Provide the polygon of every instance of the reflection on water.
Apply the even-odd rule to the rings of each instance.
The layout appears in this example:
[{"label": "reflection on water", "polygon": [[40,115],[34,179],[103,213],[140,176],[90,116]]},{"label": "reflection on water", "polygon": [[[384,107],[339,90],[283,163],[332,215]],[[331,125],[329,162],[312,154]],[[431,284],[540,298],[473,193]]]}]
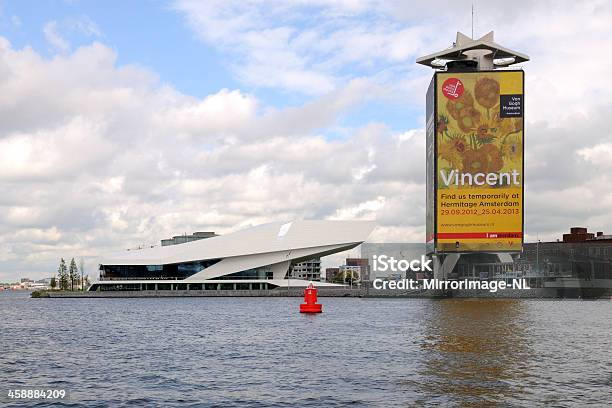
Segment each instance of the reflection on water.
[{"label": "reflection on water", "polygon": [[522,374],[531,357],[530,344],[525,338],[524,324],[525,322],[524,301],[511,299],[449,299],[433,302],[429,318],[425,323],[425,334],[420,346],[428,357],[420,373],[428,380],[421,385],[431,393],[440,393],[462,406],[490,406],[496,403],[502,403],[510,393],[526,393],[520,385]]},{"label": "reflection on water", "polygon": [[[58,387],[69,389],[73,407],[135,406],[140,407],[233,407],[312,407],[501,406],[603,406],[612,399],[612,301],[467,300],[320,298],[324,313],[317,315],[299,314],[300,298],[160,298],[138,299],[28,299],[26,294],[0,294],[0,388],[29,386]],[[29,406],[20,401],[8,407]]]}]

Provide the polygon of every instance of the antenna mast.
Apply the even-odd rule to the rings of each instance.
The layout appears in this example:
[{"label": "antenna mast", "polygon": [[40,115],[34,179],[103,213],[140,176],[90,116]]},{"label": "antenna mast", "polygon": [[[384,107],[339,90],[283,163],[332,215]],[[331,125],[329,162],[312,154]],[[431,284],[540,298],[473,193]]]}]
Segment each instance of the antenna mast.
[{"label": "antenna mast", "polygon": [[472,1],[471,10],[471,38],[474,39],[474,4]]}]

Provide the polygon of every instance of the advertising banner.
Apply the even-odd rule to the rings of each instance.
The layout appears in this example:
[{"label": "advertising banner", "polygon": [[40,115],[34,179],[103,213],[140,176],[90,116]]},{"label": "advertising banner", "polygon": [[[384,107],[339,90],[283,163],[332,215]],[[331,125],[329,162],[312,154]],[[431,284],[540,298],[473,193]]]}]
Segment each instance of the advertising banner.
[{"label": "advertising banner", "polygon": [[[435,176],[429,182],[435,183],[434,206],[435,221],[434,244],[437,252],[481,252],[520,251],[523,243],[523,143],[524,83],[523,71],[478,71],[474,72],[441,72],[435,74]],[[433,201],[428,196],[428,208]]]}]

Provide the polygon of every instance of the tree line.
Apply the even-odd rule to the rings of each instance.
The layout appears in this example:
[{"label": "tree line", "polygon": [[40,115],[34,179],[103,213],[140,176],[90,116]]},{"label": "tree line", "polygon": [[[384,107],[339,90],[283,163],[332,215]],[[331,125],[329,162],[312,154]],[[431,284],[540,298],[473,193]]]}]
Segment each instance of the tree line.
[{"label": "tree line", "polygon": [[64,258],[61,258],[57,273],[58,278],[52,277],[50,284],[51,288],[54,289],[59,286],[59,290],[73,290],[81,284],[81,288],[82,288],[89,283],[89,278],[84,275],[84,267],[82,259],[81,262],[80,269],[77,265],[73,257],[68,267]]}]

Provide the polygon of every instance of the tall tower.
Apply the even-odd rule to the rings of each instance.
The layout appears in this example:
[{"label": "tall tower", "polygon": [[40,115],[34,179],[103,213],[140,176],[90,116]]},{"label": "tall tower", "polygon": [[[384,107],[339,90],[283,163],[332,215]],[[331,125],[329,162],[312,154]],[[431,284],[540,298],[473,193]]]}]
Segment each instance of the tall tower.
[{"label": "tall tower", "polygon": [[522,251],[523,237],[523,197],[524,72],[519,69],[507,69],[511,65],[528,61],[528,56],[504,47],[494,42],[493,31],[475,40],[459,32],[452,47],[417,59],[418,63],[435,69],[426,97],[426,159],[427,195],[426,233],[427,251],[434,259],[434,276],[441,279],[448,278],[462,255],[474,262],[490,262],[491,257],[503,262],[512,262],[511,254]]}]

